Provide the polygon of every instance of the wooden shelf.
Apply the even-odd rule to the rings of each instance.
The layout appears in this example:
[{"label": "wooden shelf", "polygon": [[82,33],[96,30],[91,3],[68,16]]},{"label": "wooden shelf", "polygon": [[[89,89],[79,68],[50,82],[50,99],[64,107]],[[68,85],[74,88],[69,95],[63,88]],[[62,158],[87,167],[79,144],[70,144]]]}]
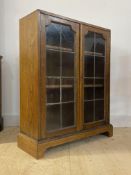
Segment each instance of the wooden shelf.
[{"label": "wooden shelf", "polygon": [[67,48],[56,46],[54,46],[46,45],[46,47],[48,50],[59,51],[65,52],[74,53],[73,49]]},{"label": "wooden shelf", "polygon": [[84,102],[97,101],[104,101],[104,99],[102,98],[98,99],[91,99],[89,100],[85,99]]},{"label": "wooden shelf", "polygon": [[59,105],[63,104],[74,103],[74,101],[65,101],[67,102],[62,102],[50,103],[46,103],[47,106],[54,105]]},{"label": "wooden shelf", "polygon": [[71,76],[46,76],[46,78],[50,78],[51,80],[51,78],[54,79],[75,79],[77,77]]},{"label": "wooden shelf", "polygon": [[[62,86],[58,85],[46,85],[46,88],[51,89],[56,89],[61,87],[62,88],[73,88],[73,85],[60,85]],[[104,87],[104,85],[103,84],[99,84],[93,85],[94,84],[90,84],[88,85],[84,85],[85,88],[94,87]]]},{"label": "wooden shelf", "polygon": [[104,79],[104,77],[84,77],[84,79]]},{"label": "wooden shelf", "polygon": [[52,89],[61,88],[59,87],[64,88],[73,88],[73,85],[60,85],[62,86],[58,85],[46,85],[46,88]]},{"label": "wooden shelf", "polygon": [[95,52],[85,51],[84,54],[87,55],[91,56],[95,56],[106,57],[101,53]]},{"label": "wooden shelf", "polygon": [[91,84],[89,85],[84,85],[85,88],[92,87],[104,87],[104,85],[102,84],[97,84],[95,85]]}]

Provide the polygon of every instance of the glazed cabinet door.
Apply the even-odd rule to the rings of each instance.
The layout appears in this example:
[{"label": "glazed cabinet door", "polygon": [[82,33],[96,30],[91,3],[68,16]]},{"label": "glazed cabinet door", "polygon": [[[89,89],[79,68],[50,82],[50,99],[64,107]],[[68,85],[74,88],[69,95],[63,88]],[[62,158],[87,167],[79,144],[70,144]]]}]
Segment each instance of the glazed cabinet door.
[{"label": "glazed cabinet door", "polygon": [[44,124],[42,129],[44,137],[48,137],[55,136],[75,131],[78,127],[78,122],[79,114],[78,110],[79,102],[79,47],[79,24],[75,23],[56,17],[45,15],[41,15],[41,51],[42,57],[43,67],[41,67],[42,71],[44,84],[43,85],[43,107],[44,111],[43,114],[45,121],[43,121]]},{"label": "glazed cabinet door", "polygon": [[80,92],[81,96],[81,107],[82,125],[86,128],[94,127],[95,126],[104,124],[109,122],[109,81],[110,77],[109,76],[109,70],[110,38],[110,32],[84,25],[82,25],[81,28],[81,59],[80,64],[81,64],[80,68],[81,76],[80,74],[81,80],[81,88]]}]

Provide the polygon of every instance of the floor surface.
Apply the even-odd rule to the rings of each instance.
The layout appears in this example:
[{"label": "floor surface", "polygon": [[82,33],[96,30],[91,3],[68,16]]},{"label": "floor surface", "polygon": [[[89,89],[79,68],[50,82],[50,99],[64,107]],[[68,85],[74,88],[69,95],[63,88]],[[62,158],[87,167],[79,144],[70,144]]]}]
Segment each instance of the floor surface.
[{"label": "floor surface", "polygon": [[114,128],[114,136],[110,138],[102,135],[97,136],[78,141],[60,146],[47,150],[44,157],[40,160],[36,160],[32,157],[23,151],[17,148],[16,138],[19,131],[19,128],[10,127],[12,128],[7,128],[2,132],[0,132],[0,175],[131,175],[131,128]]}]

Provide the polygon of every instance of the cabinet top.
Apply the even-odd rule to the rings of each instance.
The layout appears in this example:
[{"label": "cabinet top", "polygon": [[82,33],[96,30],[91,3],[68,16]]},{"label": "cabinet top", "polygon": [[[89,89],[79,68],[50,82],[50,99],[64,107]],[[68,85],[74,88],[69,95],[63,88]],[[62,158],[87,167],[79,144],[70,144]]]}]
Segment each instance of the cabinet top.
[{"label": "cabinet top", "polygon": [[26,17],[29,15],[33,14],[32,13],[41,13],[47,15],[49,15],[55,17],[64,19],[70,21],[81,24],[87,25],[91,27],[93,27],[104,30],[110,32],[111,32],[111,30],[106,28],[95,25],[94,25],[84,22],[78,20],[72,19],[71,18],[56,14],[42,10],[38,9],[34,11],[33,12],[25,16]]}]

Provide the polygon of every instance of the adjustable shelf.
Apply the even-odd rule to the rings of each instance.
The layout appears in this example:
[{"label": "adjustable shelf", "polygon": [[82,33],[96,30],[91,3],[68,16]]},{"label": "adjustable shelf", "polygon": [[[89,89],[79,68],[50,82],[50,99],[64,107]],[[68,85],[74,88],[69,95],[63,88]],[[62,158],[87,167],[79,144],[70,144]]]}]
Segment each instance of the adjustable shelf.
[{"label": "adjustable shelf", "polygon": [[[61,87],[62,88],[73,88],[75,86],[71,85],[60,85],[62,86],[58,85],[46,85],[46,88],[52,89],[56,89]],[[102,84],[98,84],[94,85],[90,84],[91,85],[84,85],[85,88],[94,87],[104,87],[104,85]]]},{"label": "adjustable shelf", "polygon": [[46,78],[53,79],[75,79],[75,77],[73,76],[46,76]]},{"label": "adjustable shelf", "polygon": [[89,77],[85,76],[84,79],[104,79],[104,77]]},{"label": "adjustable shelf", "polygon": [[100,99],[92,99],[88,100],[90,99],[85,99],[84,102],[88,102],[95,101],[101,101],[105,99],[101,98],[98,98]]},{"label": "adjustable shelf", "polygon": [[63,102],[51,103],[46,103],[47,106],[54,105],[59,105],[63,104],[74,103],[74,101],[65,101],[67,102]]},{"label": "adjustable shelf", "polygon": [[94,84],[96,85],[91,84],[89,85],[84,85],[85,88],[92,87],[104,87],[104,85],[102,84]]},{"label": "adjustable shelf", "polygon": [[73,88],[75,86],[71,85],[60,85],[62,86],[58,85],[46,85],[46,88],[52,89],[59,88]]},{"label": "adjustable shelf", "polygon": [[59,51],[71,53],[74,53],[73,49],[67,48],[56,46],[46,45],[46,49],[54,51]]},{"label": "adjustable shelf", "polygon": [[85,50],[84,55],[95,56],[101,57],[105,57],[103,54],[103,53],[94,52],[86,51]]}]

